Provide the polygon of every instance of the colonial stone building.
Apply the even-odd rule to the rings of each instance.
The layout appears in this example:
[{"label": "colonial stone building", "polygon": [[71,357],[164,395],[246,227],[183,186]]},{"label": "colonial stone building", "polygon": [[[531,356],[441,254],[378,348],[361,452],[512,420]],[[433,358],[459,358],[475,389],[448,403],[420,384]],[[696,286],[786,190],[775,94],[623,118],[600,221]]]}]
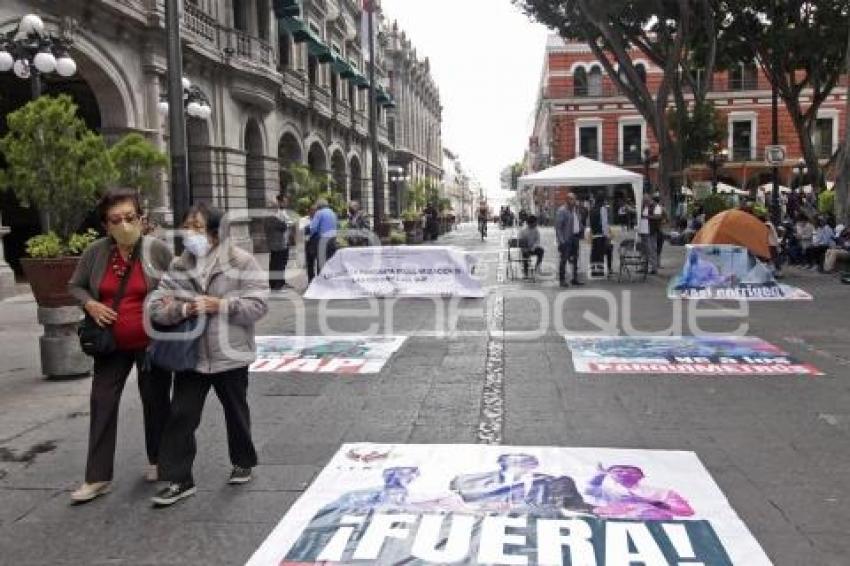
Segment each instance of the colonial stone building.
[{"label": "colonial stone building", "polygon": [[[393,200],[387,176],[390,160],[396,158],[394,138],[401,140],[400,151],[409,156],[412,175],[428,174],[424,164],[435,164],[439,172],[440,128],[439,97],[426,67],[410,54],[409,44],[403,47],[388,39],[399,32],[376,17],[377,53],[379,178],[373,180],[368,122],[368,64],[363,49],[360,0],[183,0],[182,20],[184,75],[210,99],[213,116],[207,121],[189,118],[187,124],[191,196],[232,211],[245,211],[245,220],[236,233],[248,245],[251,210],[266,208],[278,192],[288,190],[287,167],[296,162],[332,176],[334,187],[373,212],[372,185],[384,192],[385,206]],[[64,26],[74,40],[71,55],[78,64],[78,74],[70,79],[48,78],[44,91],[49,94],[68,92],[75,98],[87,123],[112,140],[126,132],[140,132],[163,148],[167,148],[168,124],[157,108],[166,91],[166,68],[164,5],[163,0],[4,0],[0,5],[0,33],[12,31],[23,14],[38,13],[52,33]],[[12,259],[20,254],[23,240],[39,230],[37,213],[20,209],[8,195],[3,197],[3,218],[13,229],[6,246]],[[8,73],[0,73],[0,134],[5,128],[5,115],[29,100],[29,84]],[[156,215],[169,217],[168,184],[166,180],[150,205]],[[263,246],[258,230],[254,230],[254,243]],[[399,125],[392,137],[387,126]]]}]

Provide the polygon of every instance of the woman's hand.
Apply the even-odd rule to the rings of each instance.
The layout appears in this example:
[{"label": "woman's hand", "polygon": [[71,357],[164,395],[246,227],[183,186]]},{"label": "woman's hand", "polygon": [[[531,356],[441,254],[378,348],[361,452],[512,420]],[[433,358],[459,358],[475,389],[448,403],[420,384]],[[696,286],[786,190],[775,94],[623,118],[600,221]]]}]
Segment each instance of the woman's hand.
[{"label": "woman's hand", "polygon": [[214,314],[218,313],[221,307],[222,300],[220,298],[209,296],[200,296],[195,298],[190,307],[190,312],[195,315],[200,314]]},{"label": "woman's hand", "polygon": [[97,301],[92,300],[85,304],[84,309],[100,327],[105,327],[111,325],[117,320],[118,316],[116,312],[111,308]]}]

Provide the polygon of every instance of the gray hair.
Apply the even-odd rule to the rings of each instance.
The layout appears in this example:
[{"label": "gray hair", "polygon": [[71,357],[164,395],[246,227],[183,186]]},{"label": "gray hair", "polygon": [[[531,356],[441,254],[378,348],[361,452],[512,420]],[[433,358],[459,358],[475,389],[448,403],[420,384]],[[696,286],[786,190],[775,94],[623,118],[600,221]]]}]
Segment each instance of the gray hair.
[{"label": "gray hair", "polygon": [[318,198],[315,204],[315,205],[317,209],[321,208],[328,207],[328,203],[327,199],[321,197],[319,198]]}]

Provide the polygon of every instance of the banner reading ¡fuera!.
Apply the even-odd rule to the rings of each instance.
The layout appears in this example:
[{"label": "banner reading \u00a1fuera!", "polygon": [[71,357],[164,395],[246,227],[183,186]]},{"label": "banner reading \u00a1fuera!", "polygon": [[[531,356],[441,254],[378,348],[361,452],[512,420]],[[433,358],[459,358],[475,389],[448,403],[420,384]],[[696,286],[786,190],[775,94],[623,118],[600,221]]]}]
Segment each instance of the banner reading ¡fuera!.
[{"label": "banner reading \u00a1fuera!", "polygon": [[248,562],[250,566],[292,566],[310,564],[416,564],[626,566],[637,563],[652,566],[686,563],[708,566],[765,566],[771,563],[693,452],[577,448],[542,448],[472,445],[395,445],[361,444],[344,445]]}]

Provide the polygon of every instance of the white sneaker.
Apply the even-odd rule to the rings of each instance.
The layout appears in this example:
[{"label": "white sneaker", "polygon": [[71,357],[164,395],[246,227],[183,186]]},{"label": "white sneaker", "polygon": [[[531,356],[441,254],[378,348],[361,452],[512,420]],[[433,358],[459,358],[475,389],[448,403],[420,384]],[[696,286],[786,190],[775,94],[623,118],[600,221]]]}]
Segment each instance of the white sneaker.
[{"label": "white sneaker", "polygon": [[92,500],[111,491],[111,482],[105,481],[106,482],[83,483],[82,486],[75,491],[71,493],[71,497],[72,503],[84,503]]},{"label": "white sneaker", "polygon": [[145,482],[153,483],[159,481],[158,472],[158,468],[156,464],[151,464],[146,467],[144,474]]}]

